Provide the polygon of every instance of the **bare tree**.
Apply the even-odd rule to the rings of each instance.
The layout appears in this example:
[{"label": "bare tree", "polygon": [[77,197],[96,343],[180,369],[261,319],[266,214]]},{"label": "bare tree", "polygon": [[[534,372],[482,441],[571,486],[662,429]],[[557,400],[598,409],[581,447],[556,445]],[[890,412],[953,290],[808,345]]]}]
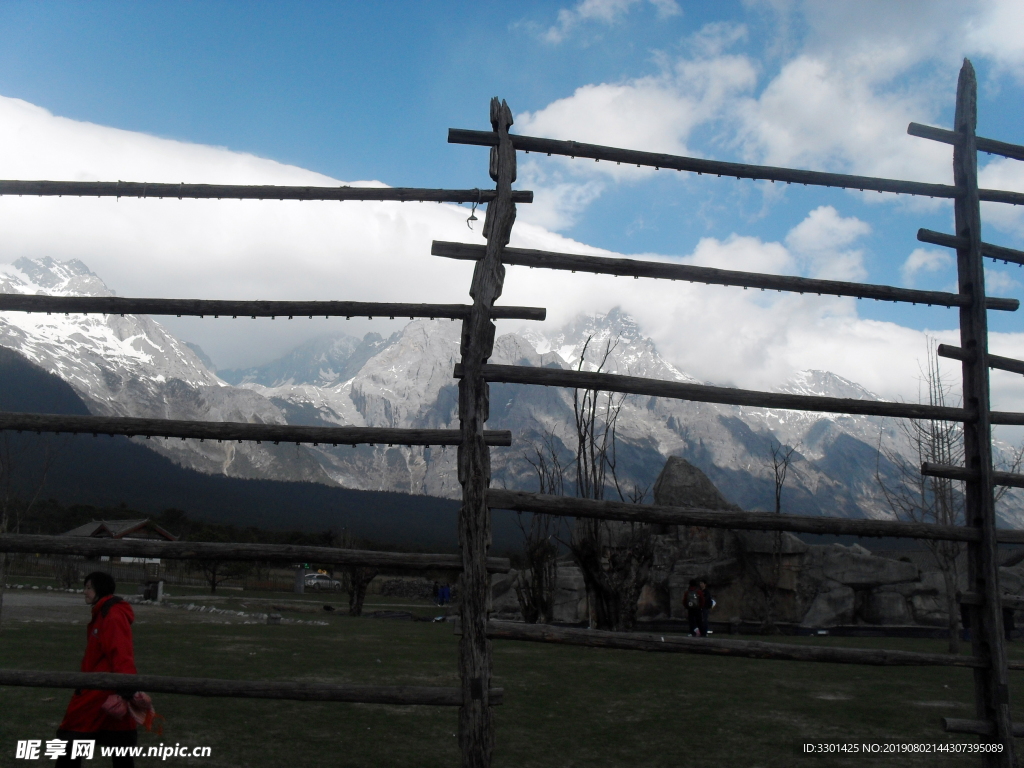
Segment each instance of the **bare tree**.
[{"label": "bare tree", "polygon": [[[964,521],[964,497],[962,483],[945,478],[925,476],[920,473],[921,464],[927,462],[950,465],[962,465],[964,460],[963,434],[962,425],[956,422],[922,420],[898,420],[895,427],[910,446],[910,458],[895,448],[884,448],[880,431],[876,467],[876,480],[889,507],[898,519],[941,525],[962,525]],[[943,577],[948,621],[948,651],[954,655],[960,652],[960,618],[957,594],[959,579],[959,560],[963,547],[961,542],[926,540],[925,544],[931,552]],[[927,403],[933,406],[945,406],[951,387],[942,380],[936,354],[929,339],[927,366],[922,372],[921,383],[927,391]],[[884,458],[895,470],[888,476],[883,475],[881,464]]]},{"label": "bare tree", "polygon": [[[524,550],[525,568],[518,571],[513,585],[525,621],[529,623],[552,623],[554,616],[554,593],[557,580],[557,563],[556,518],[550,515],[534,514],[525,522],[522,513],[517,513],[517,523],[524,537]],[[543,447],[534,446],[535,458],[526,457],[527,462],[533,466],[538,478],[539,494],[564,495],[564,472],[554,434],[548,433]]]},{"label": "bare tree", "polygon": [[[779,631],[776,622],[776,602],[782,570],[783,531],[771,531],[772,548],[767,573],[756,567],[750,569],[764,601],[764,619],[761,631],[772,635]],[[783,490],[796,447],[785,445],[770,439],[766,463],[771,466],[774,485],[774,514],[781,514]]]},{"label": "bare tree", "polygon": [[[590,606],[590,624],[593,629],[631,630],[636,624],[637,605],[642,589],[650,581],[650,570],[653,563],[653,539],[649,524],[615,523],[582,517],[577,519],[568,546],[583,575]],[[616,440],[617,422],[625,396],[592,389],[576,389],[573,398],[577,442],[575,464],[577,497],[602,500],[610,484],[622,500],[642,501],[648,489],[636,487],[625,493],[616,473]],[[614,345],[609,339],[596,370],[601,371],[608,360]],[[591,338],[586,339],[577,368],[582,370]]]},{"label": "bare tree", "polygon": [[[356,617],[361,616],[366,593],[369,585],[379,572],[377,569],[360,566],[350,566],[341,570],[339,574],[342,587],[349,595],[349,615]],[[339,537],[332,529],[323,534],[328,546],[339,547],[345,549],[355,549],[360,548],[358,540],[345,529]]]}]

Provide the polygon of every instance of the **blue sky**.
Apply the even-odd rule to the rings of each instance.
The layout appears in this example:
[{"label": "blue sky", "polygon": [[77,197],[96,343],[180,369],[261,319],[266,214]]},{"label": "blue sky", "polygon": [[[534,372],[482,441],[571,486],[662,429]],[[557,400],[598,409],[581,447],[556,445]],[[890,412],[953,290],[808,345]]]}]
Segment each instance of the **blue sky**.
[{"label": "blue sky", "polygon": [[[446,145],[448,127],[486,128],[488,99],[505,97],[524,133],[717,158],[950,182],[950,148],[904,136],[909,119],[950,127],[957,72],[964,55],[972,58],[980,78],[979,134],[1024,144],[1024,14],[1018,2],[789,2],[701,3],[666,0],[587,0],[564,3],[3,3],[0,10],[0,177],[293,182],[374,180],[391,186],[488,186],[484,150]],[[537,204],[520,209],[521,244],[570,250],[594,249],[721,266],[949,290],[956,278],[948,253],[915,242],[919,226],[951,232],[951,207],[945,203],[619,169],[520,155],[520,187],[537,191]],[[159,203],[117,208],[91,201],[0,201],[0,230],[9,232],[1,263],[23,256],[81,257],[121,294],[426,300],[465,295],[465,269],[437,265],[416,251],[433,236],[457,237],[465,213],[449,207],[359,208],[363,213],[309,213],[278,207],[273,231],[296,246],[271,253],[251,213],[262,208],[181,204],[173,215]],[[952,311],[867,303],[726,295],[726,289],[609,288],[607,281],[510,278],[509,301],[550,306],[554,323],[574,311],[608,311],[616,302],[635,315],[673,362],[702,379],[771,387],[801,367],[830,368],[888,396],[913,396],[913,360],[923,356],[923,331],[941,336],[956,326]],[[183,321],[171,329],[202,343],[221,365],[251,364],[278,354],[310,329],[267,332],[257,344],[237,331]],[[1024,248],[1024,217],[1002,205],[985,208],[987,241]],[[1024,356],[1020,316],[990,313],[996,351]],[[982,157],[983,184],[1024,190],[1022,164]],[[1024,298],[1020,268],[991,265],[990,293]],[[388,259],[397,251],[417,265],[400,279]],[[188,279],[173,276],[186,250],[194,254]],[[717,331],[724,318],[736,324],[731,336]]]}]

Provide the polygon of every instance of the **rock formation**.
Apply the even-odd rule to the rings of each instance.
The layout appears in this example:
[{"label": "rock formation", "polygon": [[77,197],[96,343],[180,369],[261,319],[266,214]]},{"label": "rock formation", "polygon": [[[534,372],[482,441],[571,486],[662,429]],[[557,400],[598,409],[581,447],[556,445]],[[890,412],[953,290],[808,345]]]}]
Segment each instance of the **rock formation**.
[{"label": "rock formation", "polygon": [[[909,556],[897,559],[875,555],[859,544],[807,544],[796,535],[781,532],[781,565],[775,604],[775,621],[812,627],[858,624],[893,626],[916,625],[946,627],[945,590],[941,572],[919,567]],[[662,525],[655,530],[655,558],[651,581],[641,595],[638,615],[643,619],[686,619],[683,597],[691,578],[706,579],[718,604],[710,619],[715,622],[762,622],[765,618],[764,584],[770,572],[775,533]],[[654,485],[654,502],[660,505],[736,511],[703,472],[680,457],[670,457]],[[581,573],[570,561],[559,562],[555,620],[561,622],[583,622],[588,614]],[[504,617],[513,617],[518,611],[515,595],[503,579],[494,582],[494,610]],[[1024,565],[999,570],[1004,593],[1024,594]]]}]

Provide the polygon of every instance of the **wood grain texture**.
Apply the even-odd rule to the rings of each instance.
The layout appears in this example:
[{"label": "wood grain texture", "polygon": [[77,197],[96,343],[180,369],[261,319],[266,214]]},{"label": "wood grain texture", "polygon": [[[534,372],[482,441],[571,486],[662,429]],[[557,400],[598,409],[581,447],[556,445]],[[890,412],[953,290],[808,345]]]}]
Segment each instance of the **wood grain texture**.
[{"label": "wood grain texture", "polygon": [[[458,430],[359,427],[319,427],[231,422],[213,422],[140,418],[60,415],[0,412],[0,430],[157,437],[188,439],[302,443],[334,445],[378,444],[399,445],[458,445],[463,438]],[[510,431],[489,431],[482,437],[489,445],[511,446]]]},{"label": "wood grain texture", "polygon": [[490,768],[494,746],[494,722],[488,699],[492,669],[490,643],[485,633],[490,591],[485,563],[491,540],[490,513],[486,497],[491,475],[489,449],[483,438],[485,422],[489,419],[489,387],[481,372],[492,353],[495,330],[490,311],[501,294],[505,272],[502,262],[502,253],[509,240],[516,213],[511,184],[516,179],[516,155],[507,134],[513,116],[507,104],[495,98],[490,102],[490,122],[498,139],[490,154],[489,173],[496,182],[496,197],[487,207],[483,231],[487,244],[483,257],[476,262],[470,293],[473,300],[473,312],[464,322],[460,349],[464,374],[459,383],[459,412],[462,435],[458,458],[458,471],[463,490],[463,501],[459,518],[459,534],[463,561],[461,615],[463,631],[459,641],[459,665],[464,701],[459,717],[459,740],[464,768]]},{"label": "wood grain texture", "polygon": [[[140,690],[150,693],[182,694],[205,697],[215,697],[340,702],[372,704],[405,705],[458,706],[462,704],[461,691],[455,687],[341,685],[282,681],[258,681],[104,673],[56,672],[2,669],[0,673],[0,686],[106,690]],[[495,689],[490,692],[492,706],[503,704],[503,689]]]},{"label": "wood grain texture", "polygon": [[[957,132],[912,122],[908,126],[907,133],[910,135],[952,145],[960,143],[963,139],[963,135]],[[975,141],[977,150],[988,153],[1019,160],[1024,160],[1024,146],[976,136]]]},{"label": "wood grain texture", "polygon": [[[0,534],[0,552],[14,553],[70,555],[88,557],[112,556],[199,560],[305,562],[411,571],[440,570],[461,570],[462,562],[459,555],[386,552],[297,545],[143,540],[139,539],[113,539],[25,534]],[[507,558],[488,558],[486,565],[489,572],[506,573],[511,568]]]},{"label": "wood grain texture", "polygon": [[[1024,264],[1024,251],[1004,247],[982,242],[980,246],[982,256],[1009,263]],[[956,236],[922,228],[918,230],[917,237],[919,241],[955,249],[965,247],[965,240]]]},{"label": "wood grain texture", "polygon": [[[503,254],[503,264],[550,269],[683,281],[707,284],[845,297],[951,307],[962,306],[967,299],[955,293],[909,289],[890,286],[765,274],[686,265],[515,248],[506,248]],[[474,260],[483,257],[483,246],[434,240],[431,251],[432,255],[465,260]],[[989,298],[988,309],[1014,311],[1020,307],[1017,299]]]},{"label": "wood grain texture", "polygon": [[[932,406],[928,405],[751,391],[731,388],[657,380],[613,374],[546,368],[487,364],[483,368],[483,374],[488,381],[590,389],[704,402],[780,409],[951,421],[971,421],[974,417],[973,413],[960,408]],[[463,369],[456,365],[455,377],[463,376]]]},{"label": "wood grain texture", "polygon": [[[462,319],[468,317],[471,307],[467,305],[330,301],[246,301],[75,296],[46,296],[15,294],[0,294],[0,311],[40,312],[74,314],[109,314],[114,315],[137,314],[211,317],[340,317],[390,317]],[[492,307],[492,319],[545,320],[546,310],[538,307]]]},{"label": "wood grain texture", "polygon": [[490,621],[487,630],[491,639],[498,639],[554,643],[599,648],[708,655],[790,661],[851,664],[875,666],[930,666],[980,668],[987,664],[974,656],[910,652],[890,650],[816,646],[799,644],[694,637],[679,634],[627,633],[501,621]]},{"label": "wood grain texture", "polygon": [[[980,476],[978,472],[959,466],[926,462],[921,465],[921,475],[939,477],[959,481],[977,481]],[[1013,487],[1024,487],[1024,475],[998,471],[991,471],[991,480],[994,485]]]},{"label": "wood grain texture", "polygon": [[993,490],[994,481],[991,436],[987,314],[985,308],[985,275],[981,248],[982,234],[975,134],[977,119],[977,84],[973,66],[966,59],[959,74],[954,126],[962,138],[953,148],[954,180],[958,193],[954,201],[955,234],[963,243],[957,250],[958,292],[972,300],[960,309],[960,347],[970,358],[962,362],[962,401],[976,410],[976,419],[964,425],[963,438],[964,462],[973,475],[964,482],[965,523],[981,531],[981,541],[968,543],[967,591],[984,595],[984,605],[968,607],[971,629],[971,646],[974,657],[988,663],[974,672],[976,719],[992,722],[995,728],[991,740],[1004,745],[1001,753],[986,753],[982,758],[986,766],[1017,766],[1012,727],[1005,639],[1000,599],[998,541]]},{"label": "wood grain texture", "polygon": [[[473,189],[463,190],[381,187],[327,187],[305,186],[181,184],[168,183],[24,180],[0,180],[0,195],[37,196],[65,196],[201,199],[364,201],[488,203],[495,198],[495,191]],[[518,191],[512,194],[515,202],[530,203],[534,199],[531,191]]]},{"label": "wood grain texture", "polygon": [[[943,731],[953,733],[963,733],[990,736],[994,734],[995,728],[991,722],[959,718],[944,718],[940,720]],[[1013,724],[1012,729],[1014,737],[1019,738],[1024,737],[1024,724]]]},{"label": "wood grain texture", "polygon": [[[736,163],[616,148],[577,142],[513,135],[511,139],[514,147],[523,151],[624,163],[632,165],[746,179],[766,180],[808,185],[873,191],[952,199],[958,194],[956,186],[890,179]],[[448,143],[484,146],[493,146],[497,140],[493,132],[458,129],[449,129]],[[1024,193],[980,189],[980,200],[1020,205],[1024,203]]]},{"label": "wood grain texture", "polygon": [[[1020,374],[1024,374],[1024,361],[988,354],[988,365],[990,369],[998,369]],[[939,344],[937,348],[937,354],[942,357],[964,361],[965,356],[961,348],[953,345]],[[992,412],[993,424],[996,416],[995,412]]]},{"label": "wood grain texture", "polygon": [[[981,535],[977,530],[962,526],[949,526],[895,521],[817,517],[651,505],[640,505],[611,501],[599,501],[563,496],[555,496],[492,488],[488,493],[488,502],[492,508],[567,517],[581,517],[633,522],[744,530],[783,531],[829,535],[852,535],[866,537],[888,537],[954,541],[978,541]],[[1024,542],[1024,531],[1000,531],[1000,535],[1007,534],[1010,543]]]}]

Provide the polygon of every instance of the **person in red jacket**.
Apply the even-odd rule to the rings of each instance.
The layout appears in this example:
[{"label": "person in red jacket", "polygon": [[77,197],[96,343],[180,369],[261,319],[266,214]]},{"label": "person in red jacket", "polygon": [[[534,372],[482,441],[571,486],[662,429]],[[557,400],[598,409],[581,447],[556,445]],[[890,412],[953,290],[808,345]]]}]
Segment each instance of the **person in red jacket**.
[{"label": "person in red jacket", "polygon": [[[115,581],[108,573],[94,571],[84,579],[84,591],[86,602],[92,606],[92,617],[87,629],[87,646],[81,665],[81,672],[137,674],[134,658],[131,625],[134,619],[134,612],[128,603],[114,595]],[[63,756],[57,759],[56,766],[75,768],[81,765],[81,756],[72,757],[74,740],[93,741],[100,746],[135,746],[137,742],[136,720],[129,716],[120,717],[107,711],[110,707],[108,701],[116,694],[129,701],[136,691],[127,688],[119,691],[101,690],[76,690],[57,732],[57,738],[68,742]],[[129,756],[114,756],[113,768],[134,768],[134,759]]]}]

